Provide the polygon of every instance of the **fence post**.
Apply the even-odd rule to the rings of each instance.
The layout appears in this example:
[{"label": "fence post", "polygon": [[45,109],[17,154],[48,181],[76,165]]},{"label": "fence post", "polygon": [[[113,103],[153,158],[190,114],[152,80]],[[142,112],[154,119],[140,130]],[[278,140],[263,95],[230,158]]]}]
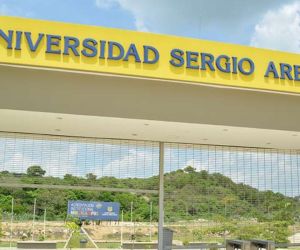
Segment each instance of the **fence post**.
[{"label": "fence post", "polygon": [[161,142],[159,144],[159,216],[158,235],[158,250],[163,250],[163,237],[164,217],[164,144],[165,143]]}]

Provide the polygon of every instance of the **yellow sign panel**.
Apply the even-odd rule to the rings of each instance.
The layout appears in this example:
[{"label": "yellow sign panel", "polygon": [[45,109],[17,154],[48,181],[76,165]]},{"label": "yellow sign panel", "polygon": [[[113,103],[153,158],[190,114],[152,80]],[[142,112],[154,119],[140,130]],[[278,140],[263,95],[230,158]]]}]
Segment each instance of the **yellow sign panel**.
[{"label": "yellow sign panel", "polygon": [[213,84],[228,86],[277,91],[300,93],[300,55],[215,42],[209,41],[162,35],[121,30],[108,28],[52,22],[10,17],[0,17],[0,63],[43,67],[96,72],[152,78],[198,83]]}]

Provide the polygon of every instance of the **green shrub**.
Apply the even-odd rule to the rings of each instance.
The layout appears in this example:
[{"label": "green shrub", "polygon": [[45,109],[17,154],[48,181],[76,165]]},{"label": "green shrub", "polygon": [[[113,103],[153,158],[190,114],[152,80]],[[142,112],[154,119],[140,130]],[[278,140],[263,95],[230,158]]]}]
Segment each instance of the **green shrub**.
[{"label": "green shrub", "polygon": [[285,221],[274,221],[276,222],[263,223],[248,225],[238,227],[236,233],[236,237],[242,240],[258,239],[271,240],[276,242],[277,243],[286,243],[288,242],[288,238],[290,234],[289,227],[289,222]]},{"label": "green shrub", "polygon": [[183,240],[183,242],[182,242],[184,246],[185,246],[189,245],[189,241],[187,240]]}]

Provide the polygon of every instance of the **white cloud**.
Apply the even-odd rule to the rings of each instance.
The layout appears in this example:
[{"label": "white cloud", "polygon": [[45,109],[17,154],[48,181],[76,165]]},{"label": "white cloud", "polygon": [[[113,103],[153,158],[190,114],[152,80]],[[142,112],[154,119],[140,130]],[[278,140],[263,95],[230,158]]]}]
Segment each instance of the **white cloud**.
[{"label": "white cloud", "polygon": [[276,10],[268,11],[264,16],[260,22],[255,26],[255,32],[252,37],[251,41],[251,45],[257,47],[269,48],[279,50],[283,50],[293,52],[300,52],[300,0],[291,4],[287,4]]},{"label": "white cloud", "polygon": [[106,176],[110,176],[118,178],[144,178],[159,174],[158,173],[157,164],[155,157],[151,151],[146,150],[142,151],[134,149],[130,149],[127,154],[120,158],[114,159],[104,166],[97,166],[95,172],[98,177]]},{"label": "white cloud", "polygon": [[[3,169],[4,170],[11,172],[20,173],[20,172],[25,174],[26,170],[24,166],[30,166],[35,165],[35,162],[30,157],[26,157],[20,152],[15,152],[12,156],[11,158],[4,162]],[[22,166],[22,169],[20,169],[20,166]]]},{"label": "white cloud", "polygon": [[76,165],[76,161],[79,148],[76,144],[57,141],[31,140],[27,138],[20,139],[8,138],[0,138],[0,171],[6,170],[10,172],[19,173],[25,173],[28,167],[34,165],[39,165],[46,171],[46,175],[62,177],[67,173],[73,173],[80,176],[81,175],[81,171],[80,167]]},{"label": "white cloud", "polygon": [[[73,160],[65,159],[63,157],[55,156],[45,158],[41,159],[35,159],[31,156],[26,155],[25,153],[19,152],[15,152],[10,158],[3,162],[3,166],[1,163],[1,171],[6,170],[10,172],[17,173],[26,173],[26,171],[29,166],[38,165],[42,167],[46,171],[46,175],[59,177],[63,177],[67,173],[72,173],[75,169]],[[76,173],[73,175],[81,175]],[[79,172],[78,170],[75,172]]]},{"label": "white cloud", "polygon": [[144,22],[142,19],[139,19],[135,20],[135,25],[137,29],[138,30],[143,32],[147,32],[149,31]]},{"label": "white cloud", "polygon": [[114,6],[117,2],[116,0],[96,0],[96,6],[101,9],[108,9]]},{"label": "white cloud", "polygon": [[[131,14],[132,15],[134,24],[137,30],[142,31],[147,31],[185,36],[198,37],[208,39],[221,40],[229,42],[239,43],[241,41],[249,43],[249,36],[252,32],[255,25],[266,11],[276,8],[282,4],[282,0],[253,0],[249,1],[233,0],[222,1],[218,0],[191,0],[187,1],[177,0],[123,0],[95,0],[96,5],[100,8],[106,7],[107,8],[117,7]],[[285,3],[290,3],[294,0],[285,0]]]}]

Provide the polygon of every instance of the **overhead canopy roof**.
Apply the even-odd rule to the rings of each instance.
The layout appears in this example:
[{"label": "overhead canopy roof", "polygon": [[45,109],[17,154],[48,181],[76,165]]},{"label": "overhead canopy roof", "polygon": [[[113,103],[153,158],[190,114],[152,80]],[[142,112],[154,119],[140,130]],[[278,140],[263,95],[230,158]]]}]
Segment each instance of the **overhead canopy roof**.
[{"label": "overhead canopy roof", "polygon": [[300,98],[293,95],[272,93],[184,84],[166,81],[104,75],[98,75],[52,70],[32,69],[0,65],[1,80],[0,103],[0,131],[5,131],[62,135],[90,137],[117,138],[208,144],[300,149],[300,118],[299,114]]},{"label": "overhead canopy roof", "polygon": [[0,130],[5,131],[91,137],[118,138],[192,143],[300,149],[300,96],[300,85],[297,79],[300,68],[296,65],[300,60],[299,55],[199,40],[103,28],[5,17],[0,17],[0,87]]}]

